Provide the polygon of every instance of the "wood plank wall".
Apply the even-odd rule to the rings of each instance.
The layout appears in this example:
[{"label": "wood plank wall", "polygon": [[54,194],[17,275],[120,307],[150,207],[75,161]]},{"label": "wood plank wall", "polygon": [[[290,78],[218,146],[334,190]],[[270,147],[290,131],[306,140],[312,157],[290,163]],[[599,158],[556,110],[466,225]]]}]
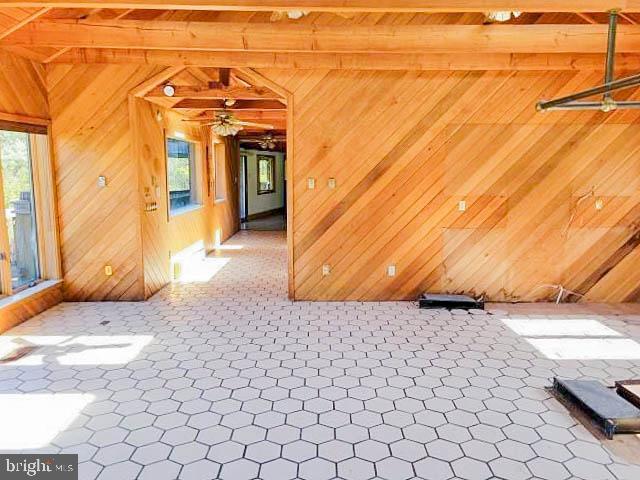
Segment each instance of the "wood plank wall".
[{"label": "wood plank wall", "polygon": [[[55,66],[48,71],[47,80],[51,112],[58,199],[59,221],[64,280],[65,300],[139,300],[144,298],[140,217],[138,197],[137,164],[132,154],[132,139],[129,118],[128,92],[158,71],[155,67],[71,66]],[[100,175],[106,176],[108,186],[99,189],[97,181]],[[107,276],[104,269],[106,265],[112,265],[113,275]]]},{"label": "wood plank wall", "polygon": [[[230,141],[224,148],[227,186],[227,198],[225,202],[214,203],[214,170],[212,152],[212,141],[208,129],[180,121],[184,117],[139,98],[132,99],[132,119],[134,123],[135,149],[139,160],[140,182],[140,201],[142,205],[149,202],[158,202],[158,210],[142,213],[142,235],[144,263],[145,295],[147,299],[171,280],[170,255],[201,242],[207,250],[213,249],[217,231],[222,242],[239,230],[238,198],[236,162],[232,160],[237,153],[237,146]],[[198,143],[202,194],[202,208],[168,219],[167,211],[165,139],[167,134],[172,134],[177,130]]]},{"label": "wood plank wall", "polygon": [[[454,72],[291,70],[264,69],[259,72],[293,93],[293,152],[295,298],[302,300],[380,300],[415,299],[421,291],[470,293],[499,301],[551,300],[558,291],[546,286],[560,284],[583,295],[572,300],[620,302],[640,300],[640,113],[628,111],[611,114],[563,112],[536,113],[535,101],[599,84],[603,80],[601,72]],[[386,267],[397,265],[397,276],[387,277]],[[322,277],[322,264],[331,264],[331,275]],[[307,190],[308,177],[316,178],[316,190]],[[337,189],[326,188],[328,178],[337,179]],[[464,200],[468,209],[459,211],[459,201]],[[603,209],[595,209],[601,199]]]},{"label": "wood plank wall", "polygon": [[5,114],[22,115],[42,119],[49,119],[49,111],[45,81],[45,71],[42,65],[0,50],[0,113]]}]

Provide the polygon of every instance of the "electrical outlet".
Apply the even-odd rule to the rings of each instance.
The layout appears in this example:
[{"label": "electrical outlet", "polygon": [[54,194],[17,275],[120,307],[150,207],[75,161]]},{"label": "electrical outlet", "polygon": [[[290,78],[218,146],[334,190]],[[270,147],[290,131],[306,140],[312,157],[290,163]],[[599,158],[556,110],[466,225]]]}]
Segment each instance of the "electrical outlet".
[{"label": "electrical outlet", "polygon": [[315,178],[310,178],[312,177],[308,178],[308,189],[315,189]]},{"label": "electrical outlet", "polygon": [[327,264],[324,264],[322,268],[322,275],[325,276],[329,276],[331,272],[331,266]]},{"label": "electrical outlet", "polygon": [[394,265],[389,265],[387,269],[387,276],[390,277],[395,277],[396,273],[396,266]]},{"label": "electrical outlet", "polygon": [[328,188],[331,189],[335,189],[336,187],[336,179],[334,178],[329,178],[328,181]]},{"label": "electrical outlet", "polygon": [[603,199],[599,198],[597,200],[596,198],[595,206],[596,210],[602,210],[604,207],[604,203]]},{"label": "electrical outlet", "polygon": [[99,188],[103,188],[107,186],[107,180],[105,176],[102,175],[98,177],[98,179],[97,184]]},{"label": "electrical outlet", "polygon": [[462,212],[466,211],[467,207],[467,204],[465,200],[460,200],[458,203],[458,209],[461,213]]},{"label": "electrical outlet", "polygon": [[112,266],[108,265],[107,264],[104,268],[105,275],[107,276],[111,276],[113,275],[113,271]]}]

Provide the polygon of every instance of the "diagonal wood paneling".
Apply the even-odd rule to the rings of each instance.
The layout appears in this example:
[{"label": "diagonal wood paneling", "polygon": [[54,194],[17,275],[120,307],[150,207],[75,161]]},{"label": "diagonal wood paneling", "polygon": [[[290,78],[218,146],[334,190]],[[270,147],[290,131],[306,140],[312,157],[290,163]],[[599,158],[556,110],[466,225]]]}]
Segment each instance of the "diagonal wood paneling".
[{"label": "diagonal wood paneling", "polygon": [[[58,197],[61,247],[65,285],[65,300],[138,300],[143,298],[142,252],[137,177],[137,164],[131,150],[132,141],[128,105],[129,91],[157,72],[156,68],[81,66],[70,68],[63,66],[51,68],[48,76],[49,98],[51,111]],[[96,184],[99,175],[107,176],[108,187],[100,189]],[[113,266],[113,276],[106,276],[103,269],[106,264]]]},{"label": "diagonal wood paneling", "polygon": [[0,113],[17,114],[44,119],[49,118],[49,112],[46,89],[44,83],[44,68],[38,64],[6,52],[0,51]]},{"label": "diagonal wood paneling", "polygon": [[[609,115],[590,112],[536,113],[534,102],[602,82],[600,72],[394,72],[261,70],[262,74],[294,93],[294,159],[293,163],[295,282],[296,299],[370,300],[415,298],[422,290],[485,294],[489,299],[513,301],[551,299],[556,293],[543,285],[558,284],[585,295],[588,301],[640,301],[640,274],[636,268],[640,252],[640,162],[636,159],[640,148],[640,112],[619,112]],[[397,277],[387,278],[385,267],[397,264]],[[332,265],[331,276],[322,277],[321,272],[323,263]],[[316,178],[318,189],[307,190],[307,177]],[[337,178],[338,189],[327,189],[327,178]],[[457,210],[461,199],[467,202],[467,211]],[[596,210],[596,199],[601,199],[605,208]]]}]

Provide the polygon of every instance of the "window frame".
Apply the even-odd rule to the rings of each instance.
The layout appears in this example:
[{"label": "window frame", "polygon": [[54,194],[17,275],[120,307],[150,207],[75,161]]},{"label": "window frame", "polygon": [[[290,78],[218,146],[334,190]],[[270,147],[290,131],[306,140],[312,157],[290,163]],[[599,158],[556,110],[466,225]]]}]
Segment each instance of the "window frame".
[{"label": "window frame", "polygon": [[53,154],[49,121],[20,116],[16,118],[0,118],[0,130],[22,132],[29,135],[29,156],[31,171],[31,177],[36,236],[36,245],[38,265],[38,278],[27,284],[14,288],[11,271],[11,251],[8,230],[9,226],[5,215],[3,173],[0,162],[0,211],[4,213],[0,217],[0,250],[4,255],[0,260],[0,298],[7,298],[35,287],[40,283],[52,280],[59,280],[62,276],[61,260],[59,249],[59,233],[58,229],[54,171],[52,162]]},{"label": "window frame", "polygon": [[217,204],[226,202],[227,194],[226,156],[227,152],[225,143],[218,140],[214,140],[212,149],[214,169],[214,204]]},{"label": "window frame", "polygon": [[[272,194],[276,193],[277,189],[276,182],[276,157],[271,155],[258,154],[256,158],[257,195],[263,195]],[[260,162],[265,160],[269,161],[272,180],[272,184],[270,189],[266,190],[261,190],[260,173]]]},{"label": "window frame", "polygon": [[[167,201],[167,214],[168,220],[181,215],[203,208],[202,168],[201,163],[202,157],[200,140],[188,136],[165,133],[165,178]],[[190,159],[189,163],[190,167],[189,175],[191,203],[182,207],[171,209],[171,191],[169,181],[169,160],[170,160],[168,148],[169,140],[173,140],[190,144]]]}]

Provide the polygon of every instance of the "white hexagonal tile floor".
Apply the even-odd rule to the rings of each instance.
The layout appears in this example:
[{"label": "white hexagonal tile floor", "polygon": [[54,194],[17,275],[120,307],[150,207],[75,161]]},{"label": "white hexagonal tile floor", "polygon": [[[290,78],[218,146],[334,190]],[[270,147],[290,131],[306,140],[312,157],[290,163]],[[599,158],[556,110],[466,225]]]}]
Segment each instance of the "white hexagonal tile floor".
[{"label": "white hexagonal tile floor", "polygon": [[607,311],[575,315],[548,304],[507,311],[452,312],[419,310],[413,302],[364,303],[356,302],[291,302],[286,299],[286,245],[282,232],[241,232],[198,267],[198,272],[186,281],[173,284],[145,303],[64,303],[0,336],[0,354],[27,344],[38,347],[29,356],[0,366],[0,451],[78,453],[82,480],[175,479],[389,479],[586,479],[640,479],[640,468],[617,457],[600,441],[574,420],[546,389],[554,376],[603,380],[640,377],[640,313]]}]

